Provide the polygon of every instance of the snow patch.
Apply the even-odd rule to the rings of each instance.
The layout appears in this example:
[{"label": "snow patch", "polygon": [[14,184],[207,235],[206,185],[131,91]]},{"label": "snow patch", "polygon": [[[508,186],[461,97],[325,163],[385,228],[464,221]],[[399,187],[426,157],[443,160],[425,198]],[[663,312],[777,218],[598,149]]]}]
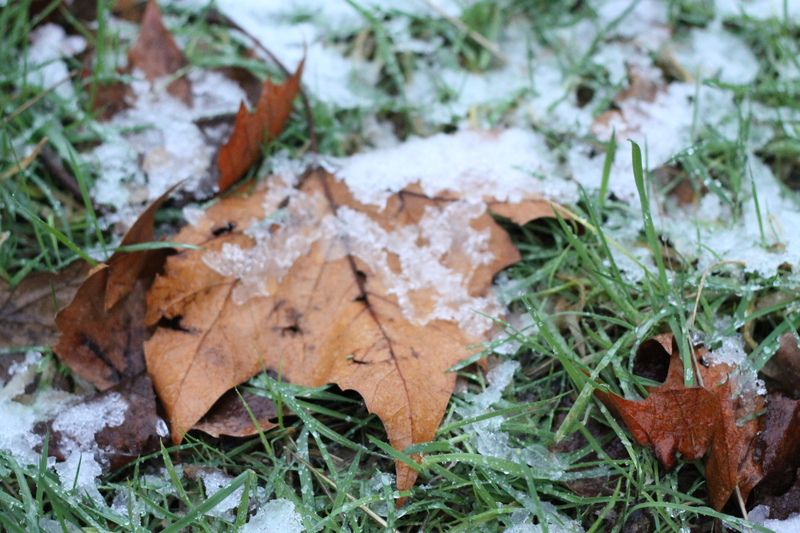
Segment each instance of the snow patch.
[{"label": "snow patch", "polygon": [[87,43],[83,37],[78,35],[68,36],[62,27],[52,23],[47,23],[36,28],[29,33],[30,43],[25,60],[27,64],[23,69],[27,74],[27,82],[39,86],[44,89],[55,87],[54,92],[69,105],[75,106],[75,92],[72,84],[66,81],[69,76],[68,66],[60,59],[81,53],[85,50]]},{"label": "snow patch", "polygon": [[97,478],[102,474],[102,467],[97,461],[93,452],[81,452],[71,453],[64,462],[55,464],[55,469],[59,477],[62,486],[67,490],[75,490],[78,494],[86,495],[99,504],[105,505],[105,501],[99,491]]},{"label": "snow patch", "polygon": [[[212,509],[204,514],[220,518],[229,522],[233,521],[234,517],[233,510],[240,504],[244,489],[245,488],[241,485]],[[225,487],[233,478],[217,470],[204,470],[198,471],[198,476],[202,480],[206,498],[211,497]]]},{"label": "snow patch", "polygon": [[302,523],[299,513],[296,510],[294,505],[290,500],[281,498],[270,501],[258,509],[256,513],[250,519],[241,529],[241,533],[301,533],[306,530]]},{"label": "snow patch", "polygon": [[770,529],[775,533],[797,533],[800,529],[800,513],[794,513],[784,520],[773,519],[769,519],[770,508],[765,505],[759,505],[749,512],[749,519],[754,523]]},{"label": "snow patch", "polygon": [[[673,44],[670,48],[673,55],[677,62],[690,73],[700,79],[717,78],[722,82],[728,84],[749,84],[756,78],[760,67],[757,59],[751,50],[743,40],[727,31],[723,28],[721,20],[718,19],[706,28],[692,28],[686,41]],[[730,60],[735,57],[735,61]]]},{"label": "snow patch", "polygon": [[335,161],[339,166],[337,175],[347,183],[354,196],[359,202],[383,207],[390,195],[418,182],[425,194],[431,197],[446,190],[460,195],[462,199],[472,202],[480,202],[489,196],[501,201],[517,202],[528,195],[538,195],[563,201],[577,198],[575,186],[553,178],[556,174],[556,162],[547,147],[543,136],[517,128],[496,132],[463,131],[453,135],[439,134],[426,139],[414,138],[396,147],[356,155]]},{"label": "snow patch", "polygon": [[605,28],[615,24],[607,38],[613,35],[628,39],[635,39],[637,43],[655,52],[668,40],[671,35],[669,24],[669,4],[655,0],[644,0],[632,3],[628,0],[596,0],[591,2],[597,13],[599,26]]},{"label": "snow patch", "polygon": [[536,336],[539,332],[538,326],[536,326],[530,313],[507,313],[506,321],[513,330],[507,331],[503,331],[492,339],[492,343],[504,341],[492,350],[496,353],[510,356],[516,353],[522,345],[522,341],[518,340],[519,336]]}]

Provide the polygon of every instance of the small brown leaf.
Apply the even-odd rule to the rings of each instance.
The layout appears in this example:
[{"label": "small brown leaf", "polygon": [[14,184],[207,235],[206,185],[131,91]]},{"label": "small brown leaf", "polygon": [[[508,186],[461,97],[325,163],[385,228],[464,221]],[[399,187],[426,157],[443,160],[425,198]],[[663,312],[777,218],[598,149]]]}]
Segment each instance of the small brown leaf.
[{"label": "small brown leaf", "polygon": [[[144,73],[147,80],[151,82],[159,78],[173,74],[188,65],[188,61],[181,50],[177,46],[172,36],[163,24],[161,13],[155,0],[149,0],[143,17],[139,36],[135,44],[128,52],[130,66],[140,69]],[[167,88],[168,92],[190,107],[192,103],[191,83],[184,74],[170,83]]]},{"label": "small brown leaf", "polygon": [[770,394],[768,401],[765,422],[765,428],[762,436],[764,452],[763,457],[764,480],[756,487],[757,496],[766,494],[778,496],[784,493],[790,488],[800,467],[800,401],[790,399],[777,394]]},{"label": "small brown leaf", "polygon": [[[91,54],[84,61],[84,65],[80,75],[85,84],[85,91],[91,100],[90,104],[92,113],[97,113],[97,120],[102,122],[110,120],[116,114],[126,109],[130,108],[130,101],[134,92],[129,86],[119,79],[107,82],[98,80],[96,84],[88,83],[92,77],[91,66]],[[118,70],[118,74],[123,74],[122,70]]]},{"label": "small brown leaf", "polygon": [[[763,478],[761,465],[755,456],[759,445],[757,437],[762,427],[762,418],[744,418],[764,410],[764,398],[760,396],[753,398],[755,405],[745,405],[745,398],[732,399],[732,383],[728,376],[734,369],[723,363],[717,363],[708,368],[698,365],[705,387],[685,387],[683,383],[683,365],[672,334],[658,336],[642,345],[639,352],[654,350],[670,360],[668,376],[662,385],[650,388],[648,397],[641,401],[627,400],[615,394],[596,391],[598,398],[624,420],[631,433],[639,444],[651,447],[658,460],[670,471],[677,466],[679,453],[681,461],[689,461],[704,458],[710,503],[716,511],[722,508],[738,485],[745,500],[751,489]],[[700,347],[696,354],[699,361],[709,352]]]},{"label": "small brown leaf", "polygon": [[295,73],[279,85],[274,85],[269,78],[263,83],[259,100],[255,112],[250,114],[243,101],[237,114],[233,132],[228,142],[221,147],[218,159],[218,167],[220,171],[218,182],[219,192],[225,191],[241,178],[260,156],[262,144],[273,140],[278,137],[291,112],[292,104],[299,90],[304,61],[302,60]]}]

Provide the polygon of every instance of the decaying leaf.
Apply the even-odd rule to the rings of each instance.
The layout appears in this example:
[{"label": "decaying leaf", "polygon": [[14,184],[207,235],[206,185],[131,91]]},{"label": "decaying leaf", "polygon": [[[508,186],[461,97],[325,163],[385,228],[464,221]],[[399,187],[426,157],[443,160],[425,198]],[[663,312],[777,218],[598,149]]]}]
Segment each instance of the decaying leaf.
[{"label": "decaying leaf", "polygon": [[789,332],[780,337],[780,344],[779,348],[773,356],[765,365],[762,369],[762,372],[780,384],[783,389],[789,394],[796,399],[800,399],[800,348],[798,345],[797,338],[793,332]]},{"label": "decaying leaf", "polygon": [[70,302],[91,268],[86,262],[76,261],[61,271],[54,273],[44,273],[29,275],[13,289],[0,280],[0,348],[50,345],[57,341],[58,333],[55,321],[56,312]]},{"label": "decaying leaf", "polygon": [[[49,434],[48,454],[60,461],[65,460],[73,451],[76,446],[86,449],[96,448],[103,456],[98,458],[105,473],[121,467],[141,456],[158,451],[161,439],[167,435],[163,422],[156,413],[156,399],[149,375],[143,373],[85,399],[80,404],[72,407],[91,412],[103,411],[98,406],[111,401],[120,403],[124,410],[123,420],[118,424],[104,427],[93,435],[94,443],[84,442],[75,442],[75,435],[61,431],[56,419],[38,423],[34,429],[39,435]],[[74,424],[70,424],[70,429],[74,429]]]},{"label": "decaying leaf", "polygon": [[[97,120],[102,122],[110,120],[116,114],[130,107],[130,103],[129,99],[132,93],[131,87],[119,80],[106,83],[98,83],[93,94],[91,90],[91,85],[86,85],[86,90],[93,98],[91,102],[91,111],[97,114]],[[84,77],[88,77],[91,75],[87,72]]]},{"label": "decaying leaf", "polygon": [[[98,265],[80,287],[69,305],[58,312],[55,319],[60,335],[58,343],[53,347],[54,352],[76,373],[103,390],[146,371],[142,345],[147,332],[143,321],[145,308],[145,293],[156,273],[160,269],[169,250],[165,249],[152,249],[142,251],[113,253],[106,264]],[[121,242],[121,247],[153,241],[153,222],[156,211],[174,189],[173,187],[152,204],[140,217]]]},{"label": "decaying leaf", "polygon": [[235,120],[234,129],[230,139],[220,150],[218,158],[218,166],[220,173],[218,184],[220,192],[227,190],[252,166],[261,154],[262,143],[272,141],[279,135],[292,110],[292,103],[298,93],[304,62],[301,62],[294,74],[279,85],[274,85],[269,78],[263,83],[259,100],[254,112],[250,113],[243,101],[241,104]]},{"label": "decaying leaf", "polygon": [[763,459],[764,478],[753,490],[753,506],[766,505],[770,508],[769,518],[785,520],[800,509],[800,449],[800,401],[789,399],[777,394],[770,394],[765,419],[765,429],[762,437],[764,450]]},{"label": "decaying leaf", "polygon": [[[161,13],[155,0],[149,0],[141,24],[140,34],[135,44],[128,52],[128,57],[131,67],[137,68],[143,72],[147,80],[151,82],[159,78],[174,74],[188,65],[188,61],[181,50],[177,46],[172,36],[163,24]],[[167,86],[167,90],[170,94],[184,102],[187,106],[191,106],[192,100],[191,86],[187,77],[182,75]]]},{"label": "decaying leaf", "polygon": [[[668,469],[674,469],[679,459],[689,461],[704,458],[710,503],[714,509],[721,509],[738,485],[744,499],[762,478],[762,466],[756,454],[759,445],[758,434],[763,428],[763,419],[759,416],[765,409],[765,397],[736,390],[741,384],[736,382],[735,368],[723,362],[715,362],[706,367],[702,364],[697,364],[705,386],[685,387],[683,383],[683,366],[672,334],[658,336],[642,345],[640,352],[649,352],[649,358],[669,358],[668,374],[662,385],[650,388],[648,397],[641,401],[627,400],[615,394],[596,391],[600,400],[623,419],[631,433],[639,444],[651,447],[658,460]],[[697,348],[696,355],[698,361],[708,362],[709,352],[703,348]]]},{"label": "decaying leaf", "polygon": [[[244,390],[239,391],[235,389],[227,392],[214,404],[208,412],[193,428],[204,432],[216,437],[223,435],[238,437],[250,436],[258,433],[259,427],[263,432],[273,428],[278,424],[272,421],[277,418],[277,412],[275,404],[268,398],[254,394]],[[254,423],[253,418],[258,422],[258,426]]]},{"label": "decaying leaf", "polygon": [[[184,249],[168,259],[163,275],[157,278],[148,296],[147,325],[159,326],[144,348],[148,367],[171,422],[174,442],[179,442],[224,392],[266,369],[274,371],[289,382],[314,387],[330,383],[360,392],[368,408],[383,420],[391,443],[397,450],[432,439],[443,416],[455,383],[455,374],[445,370],[472,353],[466,347],[480,342],[492,322],[469,308],[484,305],[484,312],[497,314],[500,310],[488,295],[492,275],[520,258],[508,236],[482,206],[405,191],[392,196],[384,209],[358,203],[344,184],[320,168],[307,174],[296,188],[272,177],[248,197],[231,196],[207,210],[205,217],[176,236],[175,241],[202,246],[206,251]],[[399,462],[397,484],[402,491],[413,486],[417,472]]]}]

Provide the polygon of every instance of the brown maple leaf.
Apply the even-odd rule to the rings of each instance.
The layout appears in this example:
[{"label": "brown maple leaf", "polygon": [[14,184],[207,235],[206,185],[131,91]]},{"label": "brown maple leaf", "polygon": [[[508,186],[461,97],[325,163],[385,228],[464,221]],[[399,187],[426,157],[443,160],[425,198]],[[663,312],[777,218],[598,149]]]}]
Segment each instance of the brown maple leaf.
[{"label": "brown maple leaf", "polygon": [[[657,459],[669,470],[674,469],[679,460],[688,461],[704,458],[710,504],[717,511],[724,506],[737,486],[746,500],[750,490],[762,479],[762,468],[756,453],[759,443],[757,437],[763,426],[761,417],[754,418],[753,413],[760,414],[765,408],[764,396],[741,394],[733,397],[734,385],[731,375],[735,369],[725,363],[718,362],[709,366],[697,365],[705,386],[685,387],[682,361],[672,334],[663,334],[643,343],[640,352],[651,359],[669,358],[668,376],[662,385],[648,388],[649,396],[641,401],[627,400],[615,394],[596,391],[598,398],[624,421],[633,436],[639,444],[651,447]],[[703,360],[710,353],[702,347],[696,350],[697,361]]]},{"label": "brown maple leaf", "polygon": [[[177,46],[172,36],[163,23],[161,13],[155,0],[150,0],[147,4],[142,22],[139,36],[135,44],[128,52],[130,66],[141,70],[148,81],[174,74],[189,64],[184,54]],[[191,83],[184,74],[171,82],[167,87],[168,92],[190,107],[192,103]]]},{"label": "brown maple leaf", "polygon": [[263,143],[271,141],[278,137],[292,110],[292,103],[299,91],[304,61],[302,60],[295,73],[279,85],[274,85],[268,77],[261,87],[261,93],[255,111],[251,114],[243,101],[236,116],[233,132],[228,142],[221,147],[218,159],[218,166],[220,173],[218,180],[218,187],[220,192],[227,190],[254,164],[261,154],[261,147]]},{"label": "brown maple leaf", "polygon": [[[148,296],[147,324],[160,326],[145,346],[148,367],[172,425],[173,440],[178,443],[224,392],[266,369],[279,373],[284,381],[314,387],[331,383],[360,393],[370,411],[381,417],[392,445],[398,450],[432,439],[443,416],[455,383],[455,374],[445,371],[472,353],[467,347],[482,341],[486,325],[466,304],[487,294],[493,274],[519,259],[519,254],[504,231],[483,208],[446,198],[429,198],[414,190],[394,194],[384,210],[356,202],[345,184],[319,168],[307,174],[298,188],[283,186],[276,177],[247,198],[232,196],[211,207],[196,225],[183,228],[176,241],[202,246],[207,252],[185,249],[168,259],[164,275],[158,277]],[[417,472],[399,461],[397,483],[399,490],[411,488]],[[424,281],[435,271],[443,275],[436,284]]]}]

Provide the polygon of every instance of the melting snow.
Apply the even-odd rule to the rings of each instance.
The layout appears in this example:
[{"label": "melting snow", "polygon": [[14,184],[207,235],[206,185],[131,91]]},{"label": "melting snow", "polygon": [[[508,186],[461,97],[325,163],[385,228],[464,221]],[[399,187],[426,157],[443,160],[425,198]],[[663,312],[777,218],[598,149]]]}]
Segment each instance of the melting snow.
[{"label": "melting snow", "polygon": [[390,498],[387,502],[385,496],[387,493],[392,494],[395,486],[396,475],[382,472],[377,472],[365,483],[365,496],[377,495],[383,498],[380,502],[371,505],[372,510],[381,516],[387,517],[389,513],[389,505],[394,506],[394,500]]},{"label": "melting snow", "polygon": [[[234,515],[233,510],[239,505],[244,491],[244,487],[240,487],[235,490],[212,509],[206,513],[207,515],[221,518],[229,522],[233,521]],[[199,470],[198,475],[202,481],[205,492],[207,498],[212,496],[227,485],[233,478],[217,470]]]},{"label": "melting snow", "polygon": [[67,104],[76,107],[74,102],[75,94],[72,84],[63,82],[69,77],[69,69],[61,58],[77,55],[86,49],[86,40],[80,35],[67,36],[63,27],[50,23],[38,27],[31,31],[29,35],[31,45],[28,49],[25,59],[27,63],[27,82],[39,86],[44,89],[55,87],[55,92]]},{"label": "melting snow", "polygon": [[797,533],[800,529],[800,513],[794,513],[784,520],[773,519],[769,519],[770,507],[763,505],[759,505],[749,512],[749,517],[752,522],[770,529],[775,533]]},{"label": "melting snow", "polygon": [[352,156],[338,161],[337,175],[346,181],[356,199],[362,203],[383,206],[390,194],[418,182],[426,195],[433,196],[444,191],[459,192],[466,201],[481,202],[486,197],[494,197],[500,201],[518,201],[526,195],[540,194],[554,199],[577,198],[575,187],[557,180],[543,179],[555,173],[556,163],[542,135],[517,129],[511,129],[498,132],[463,131],[455,135],[440,134],[426,139],[411,139],[396,147]]},{"label": "melting snow", "polygon": [[270,501],[257,510],[256,514],[242,527],[241,533],[301,533],[306,530],[302,523],[299,513],[297,512],[293,503],[289,500],[281,498]]},{"label": "melting snow", "polygon": [[9,452],[21,463],[32,465],[39,461],[41,455],[34,450],[43,443],[43,438],[33,431],[35,423],[52,419],[52,428],[61,434],[60,446],[67,460],[57,464],[53,458],[48,459],[48,466],[53,467],[57,473],[64,488],[70,490],[74,487],[79,494],[87,494],[97,502],[104,502],[97,488],[98,484],[97,478],[102,472],[102,463],[106,460],[95,443],[95,433],[107,427],[114,427],[123,423],[129,405],[117,394],[110,394],[96,401],[84,403],[82,397],[63,392],[51,390],[38,392],[29,406],[13,401],[35,377],[35,370],[42,357],[36,352],[28,352],[24,361],[16,365],[13,379],[0,389],[0,449]]},{"label": "melting snow", "polygon": [[[332,261],[344,257],[346,252],[364,261],[380,279],[389,294],[395,295],[406,318],[420,325],[439,319],[457,322],[461,328],[473,335],[480,335],[492,326],[492,320],[481,315],[496,315],[502,311],[494,296],[483,298],[469,296],[467,282],[477,268],[492,261],[495,255],[489,250],[489,232],[472,229],[469,222],[485,213],[486,204],[463,201],[450,202],[442,209],[427,206],[418,224],[387,229],[364,213],[345,206],[339,207],[336,213],[317,219],[319,213],[326,211],[326,200],[321,194],[311,195],[286,187],[280,179],[272,178],[272,185],[264,203],[265,212],[270,214],[263,220],[252,222],[244,232],[257,240],[255,246],[245,250],[236,244],[224,243],[221,250],[204,254],[203,261],[209,267],[223,275],[240,279],[232,295],[234,302],[241,304],[256,296],[270,296],[296,260],[309,253],[313,244],[325,251],[327,260]],[[447,257],[467,257],[471,271],[461,272],[448,264]],[[426,294],[433,296],[432,307],[422,309],[417,305],[418,297],[427,300]],[[392,269],[391,257],[399,259],[401,272]],[[285,208],[277,209],[288,196],[289,201]]]},{"label": "melting snow", "polygon": [[[744,41],[724,29],[720,19],[716,19],[708,28],[692,28],[688,39],[684,42],[679,42],[672,46],[672,52],[678,63],[691,74],[698,78],[705,79],[717,78],[722,82],[728,84],[746,84],[751,82],[755,79],[760,67],[756,57]],[[730,60],[736,58],[735,62]]]},{"label": "melting snow", "polygon": [[[523,449],[511,446],[509,435],[501,430],[502,417],[496,416],[477,421],[465,426],[464,430],[471,435],[479,454],[529,465],[537,477],[554,480],[560,479],[568,466],[562,463],[559,457],[540,445],[532,444]],[[491,406],[499,402],[506,387],[511,383],[514,374],[520,367],[519,362],[509,360],[502,363],[490,371],[487,376],[488,386],[485,391],[478,395],[466,396],[470,406],[457,408],[456,411],[465,419],[483,415],[492,411]]]}]

